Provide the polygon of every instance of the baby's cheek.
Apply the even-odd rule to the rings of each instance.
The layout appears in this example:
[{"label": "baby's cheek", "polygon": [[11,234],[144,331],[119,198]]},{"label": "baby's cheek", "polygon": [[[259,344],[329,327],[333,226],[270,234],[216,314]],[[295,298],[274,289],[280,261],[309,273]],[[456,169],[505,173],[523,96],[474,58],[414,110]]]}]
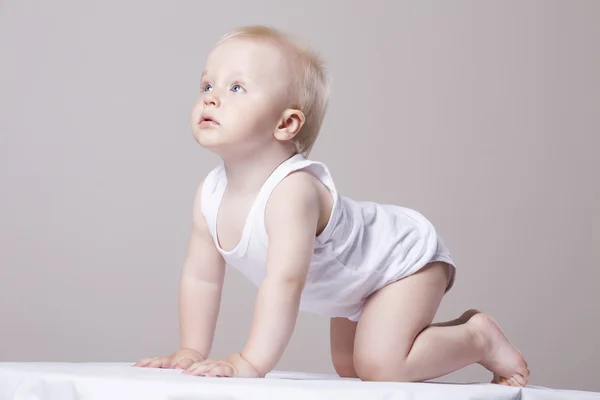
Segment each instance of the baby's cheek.
[{"label": "baby's cheek", "polygon": [[202,110],[201,107],[197,106],[195,106],[192,110],[190,117],[190,119],[192,123],[196,123],[199,121]]},{"label": "baby's cheek", "polygon": [[251,134],[260,131],[264,131],[266,127],[270,125],[269,121],[261,110],[257,108],[252,108],[244,110],[239,114],[230,118],[238,127],[246,131]]}]

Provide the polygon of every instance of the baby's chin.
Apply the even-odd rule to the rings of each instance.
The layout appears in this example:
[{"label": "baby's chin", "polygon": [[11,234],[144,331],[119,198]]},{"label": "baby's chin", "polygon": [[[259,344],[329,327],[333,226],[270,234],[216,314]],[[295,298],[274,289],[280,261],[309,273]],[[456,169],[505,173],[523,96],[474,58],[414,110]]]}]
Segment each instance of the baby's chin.
[{"label": "baby's chin", "polygon": [[203,129],[196,127],[192,130],[192,135],[195,141],[202,147],[218,154],[225,150],[228,146],[224,138],[220,133],[218,128]]},{"label": "baby's chin", "polygon": [[192,135],[196,142],[201,146],[207,148],[218,146],[222,140],[223,139],[219,137],[219,133],[214,129],[203,129],[198,127],[194,127],[192,131]]}]

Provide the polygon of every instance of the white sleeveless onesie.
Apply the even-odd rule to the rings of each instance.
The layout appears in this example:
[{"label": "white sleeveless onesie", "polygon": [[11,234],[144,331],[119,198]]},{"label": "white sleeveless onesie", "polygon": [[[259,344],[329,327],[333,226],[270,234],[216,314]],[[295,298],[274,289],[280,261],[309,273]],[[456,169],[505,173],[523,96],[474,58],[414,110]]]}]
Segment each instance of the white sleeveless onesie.
[{"label": "white sleeveless onesie", "polygon": [[450,264],[450,278],[446,291],[454,284],[455,266],[448,250],[437,235],[434,227],[425,217],[413,210],[399,206],[352,200],[338,194],[328,169],[324,164],[310,160],[300,154],[296,154],[279,165],[264,182],[248,214],[239,243],[232,251],[225,251],[220,247],[217,237],[217,215],[227,183],[226,173],[222,163],[206,175],[201,194],[202,211],[215,244],[228,265],[238,270],[258,287],[265,276],[268,239],[265,224],[265,213],[268,199],[274,188],[292,171],[306,170],[318,178],[329,190],[333,198],[333,206],[330,219],[324,230],[315,238],[314,253],[301,299],[300,310],[328,317],[344,317],[357,322],[367,297],[384,286],[415,273],[429,262],[442,261]]}]

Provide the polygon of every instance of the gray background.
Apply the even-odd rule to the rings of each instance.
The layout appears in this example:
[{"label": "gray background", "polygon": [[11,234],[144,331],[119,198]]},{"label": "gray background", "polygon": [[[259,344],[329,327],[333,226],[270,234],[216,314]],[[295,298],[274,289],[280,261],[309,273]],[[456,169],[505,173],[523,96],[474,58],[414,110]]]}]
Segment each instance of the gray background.
[{"label": "gray background", "polygon": [[[458,279],[435,320],[452,319],[471,306],[491,313],[526,356],[532,369],[531,384],[600,391],[600,351],[597,344],[600,267],[598,263],[600,204],[597,149],[600,144],[600,1],[321,1],[37,2],[0,0],[0,322],[0,361],[131,361],[172,352],[178,345],[177,284],[189,233],[192,197],[196,186],[218,159],[192,141],[188,120],[199,86],[199,78],[208,49],[222,34],[239,25],[265,23],[288,31],[323,54],[334,82],[330,110],[311,158],[327,162],[342,194],[360,199],[399,204],[419,210],[434,222],[459,265]],[[248,331],[255,289],[234,271],[228,272],[214,352],[218,356],[241,350]],[[331,373],[327,319],[302,314],[292,341],[277,369]],[[443,378],[452,381],[487,381],[492,377],[477,365]]]}]

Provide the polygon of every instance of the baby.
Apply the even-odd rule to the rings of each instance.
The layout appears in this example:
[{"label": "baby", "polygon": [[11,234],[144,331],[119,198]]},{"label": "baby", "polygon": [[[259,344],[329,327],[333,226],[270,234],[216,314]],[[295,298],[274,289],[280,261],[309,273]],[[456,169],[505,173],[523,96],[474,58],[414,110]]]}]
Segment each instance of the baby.
[{"label": "baby", "polygon": [[[182,274],[179,293],[180,349],[168,356],[146,359],[134,364],[139,367],[178,368],[191,375],[263,378],[275,367],[290,340],[300,309],[330,318],[330,336],[333,365],[338,375],[370,381],[424,381],[442,376],[476,362],[494,373],[492,382],[514,386],[526,386],[529,371],[525,360],[490,316],[471,309],[455,320],[432,325],[442,297],[452,286],[456,275],[453,260],[431,223],[416,211],[398,206],[355,201],[340,195],[326,166],[307,157],[319,133],[328,103],[328,78],[318,57],[279,31],[264,26],[242,27],[224,36],[209,54],[201,80],[200,95],[191,115],[192,135],[201,146],[217,154],[223,162],[211,171],[197,189],[193,207],[193,227]],[[239,270],[259,287],[251,329],[244,349],[223,359],[209,359],[218,316],[226,263]]]}]

